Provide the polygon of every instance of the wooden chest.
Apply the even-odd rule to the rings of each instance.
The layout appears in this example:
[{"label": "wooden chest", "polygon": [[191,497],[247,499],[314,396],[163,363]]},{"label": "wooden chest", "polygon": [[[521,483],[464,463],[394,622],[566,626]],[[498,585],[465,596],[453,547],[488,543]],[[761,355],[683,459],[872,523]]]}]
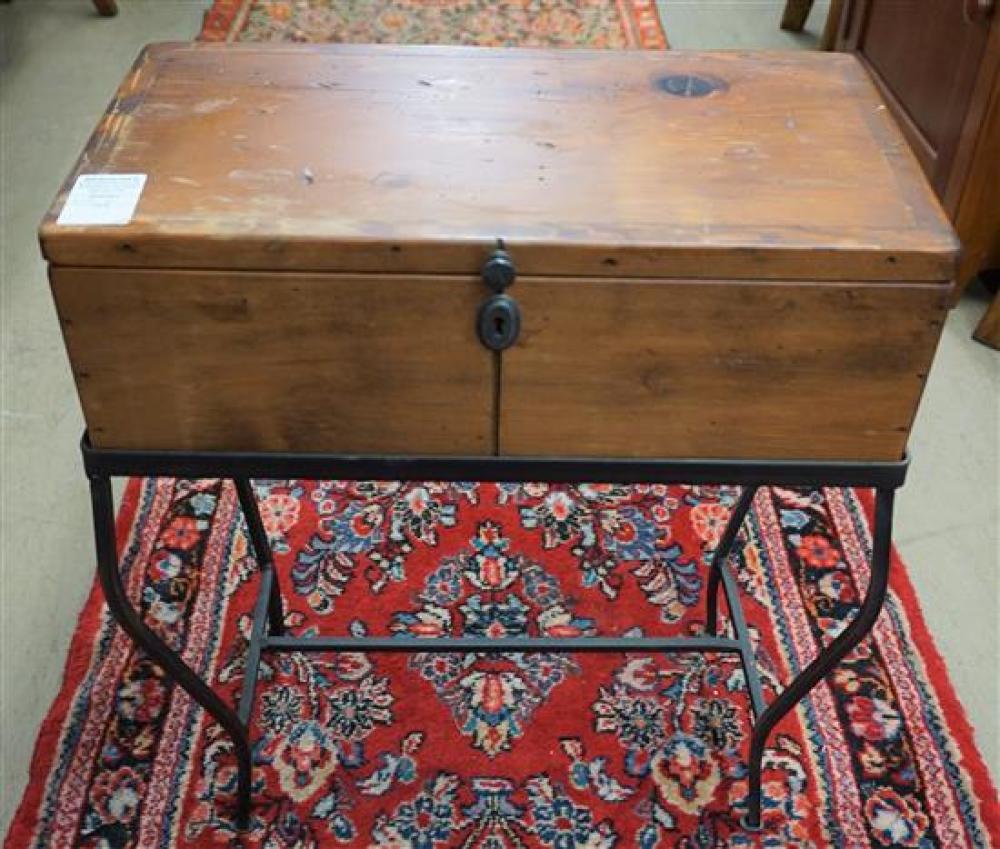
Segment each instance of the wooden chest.
[{"label": "wooden chest", "polygon": [[[957,251],[956,239],[884,105],[855,58],[817,53],[561,52],[432,47],[164,45],[146,49],[115,98],[41,227],[41,241],[91,440],[97,447],[374,453],[891,460],[901,457],[940,333]],[[509,278],[504,312],[481,315],[482,306]],[[93,174],[142,175],[107,184],[76,178]]]}]

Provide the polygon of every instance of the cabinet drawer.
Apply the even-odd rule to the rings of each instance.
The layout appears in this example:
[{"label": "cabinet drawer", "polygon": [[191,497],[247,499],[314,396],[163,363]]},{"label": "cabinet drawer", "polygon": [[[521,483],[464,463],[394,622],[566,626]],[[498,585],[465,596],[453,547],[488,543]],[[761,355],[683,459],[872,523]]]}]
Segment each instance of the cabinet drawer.
[{"label": "cabinet drawer", "polygon": [[92,442],[99,447],[163,449],[482,454],[494,451],[494,358],[476,339],[473,317],[483,293],[481,280],[461,277],[169,271],[53,267],[51,282]]},{"label": "cabinet drawer", "polygon": [[901,457],[941,330],[946,306],[946,287],[933,284],[643,280],[523,279],[514,288],[522,313],[522,337],[503,357],[499,449],[502,454],[519,455],[894,460]]}]

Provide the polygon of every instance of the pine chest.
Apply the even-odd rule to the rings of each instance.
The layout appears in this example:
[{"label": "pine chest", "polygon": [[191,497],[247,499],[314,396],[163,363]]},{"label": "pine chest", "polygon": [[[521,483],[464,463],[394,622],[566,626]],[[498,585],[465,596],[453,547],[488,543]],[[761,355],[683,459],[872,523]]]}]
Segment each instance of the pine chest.
[{"label": "pine chest", "polygon": [[955,237],[877,92],[854,58],[820,53],[561,52],[437,47],[162,45],[147,48],[121,87],[41,227],[42,247],[91,440],[97,447],[454,455],[894,460],[901,457],[942,327],[957,249]]}]

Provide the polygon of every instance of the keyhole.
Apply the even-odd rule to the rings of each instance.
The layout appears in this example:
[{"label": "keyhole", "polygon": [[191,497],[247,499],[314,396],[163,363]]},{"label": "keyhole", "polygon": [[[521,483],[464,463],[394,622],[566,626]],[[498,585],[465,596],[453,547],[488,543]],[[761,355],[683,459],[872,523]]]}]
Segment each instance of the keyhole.
[{"label": "keyhole", "polygon": [[520,324],[520,313],[516,302],[507,295],[497,294],[486,300],[480,307],[477,319],[477,333],[481,342],[489,349],[499,351],[510,347],[517,340]]}]

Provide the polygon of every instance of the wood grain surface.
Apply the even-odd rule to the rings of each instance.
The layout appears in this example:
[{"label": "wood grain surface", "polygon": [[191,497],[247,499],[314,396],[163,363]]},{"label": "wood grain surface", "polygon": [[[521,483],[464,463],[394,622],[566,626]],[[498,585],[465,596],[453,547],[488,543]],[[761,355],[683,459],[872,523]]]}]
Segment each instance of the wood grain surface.
[{"label": "wood grain surface", "polygon": [[902,454],[946,313],[947,291],[935,285],[649,280],[643,282],[549,279],[519,280],[514,288],[523,313],[522,341],[503,354],[499,453],[516,455],[559,454],[606,456],[898,460]]},{"label": "wood grain surface", "polygon": [[[853,57],[806,52],[726,53],[505,50],[447,47],[165,44],[149,47],[121,88],[41,228],[44,253],[56,265],[473,273],[498,236],[507,240],[523,273],[585,276],[950,281],[957,242],[911,153],[865,72]],[[150,175],[132,223],[122,227],[61,227],[54,222],[76,173],[144,172]],[[712,92],[702,98],[676,95],[696,89],[670,77],[708,79]]]},{"label": "wood grain surface", "polygon": [[473,319],[484,288],[478,279],[338,275],[274,274],[54,268],[51,272],[52,287],[92,441],[97,447],[462,454],[492,453],[495,433],[493,355],[478,343]]}]

